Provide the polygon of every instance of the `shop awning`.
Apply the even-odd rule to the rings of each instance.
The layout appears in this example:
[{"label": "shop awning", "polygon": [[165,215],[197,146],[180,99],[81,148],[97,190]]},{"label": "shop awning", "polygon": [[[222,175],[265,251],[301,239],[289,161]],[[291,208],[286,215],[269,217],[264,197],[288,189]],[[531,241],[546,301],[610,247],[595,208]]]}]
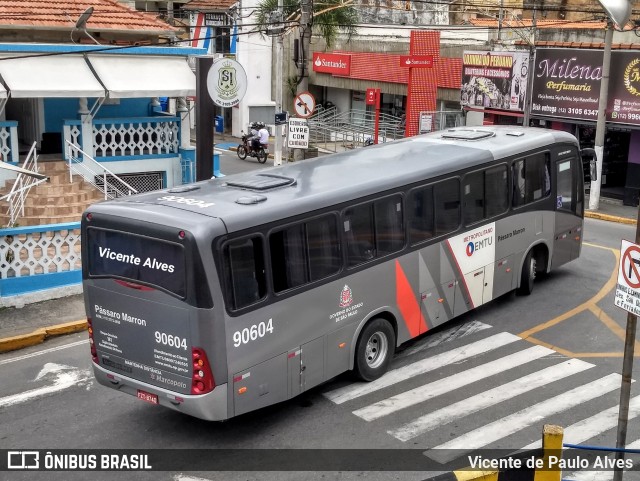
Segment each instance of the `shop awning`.
[{"label": "shop awning", "polygon": [[189,67],[185,57],[176,57],[104,55],[88,55],[89,60],[94,70],[108,91],[109,98],[131,98],[164,96],[169,97],[195,96],[196,88],[196,82],[195,75]]},{"label": "shop awning", "polygon": [[[8,87],[12,98],[41,98],[45,97],[66,98],[84,97],[101,98],[105,97],[106,92],[91,70],[82,56],[69,55],[0,59],[0,74]],[[3,95],[6,97],[6,90]]]}]

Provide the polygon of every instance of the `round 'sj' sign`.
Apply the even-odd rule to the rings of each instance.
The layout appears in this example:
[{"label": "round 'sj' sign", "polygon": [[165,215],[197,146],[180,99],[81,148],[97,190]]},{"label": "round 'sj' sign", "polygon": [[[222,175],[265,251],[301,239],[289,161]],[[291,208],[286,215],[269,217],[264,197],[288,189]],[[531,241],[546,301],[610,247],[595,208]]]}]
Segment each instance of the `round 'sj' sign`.
[{"label": "round 'sj' sign", "polygon": [[247,78],[246,73],[242,65],[233,59],[222,58],[215,60],[207,75],[207,88],[210,96],[215,104],[221,107],[232,107],[236,105],[241,101],[245,94],[247,89]]}]

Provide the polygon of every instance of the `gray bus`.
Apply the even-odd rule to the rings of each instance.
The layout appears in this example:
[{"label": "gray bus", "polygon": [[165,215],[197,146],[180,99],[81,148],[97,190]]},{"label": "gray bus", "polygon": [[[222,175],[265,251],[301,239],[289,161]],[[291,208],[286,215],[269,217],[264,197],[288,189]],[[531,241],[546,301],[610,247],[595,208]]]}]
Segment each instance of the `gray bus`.
[{"label": "gray bus", "polygon": [[84,213],[82,221],[83,280],[94,372],[99,383],[153,403],[208,420],[222,420],[291,398],[350,369],[362,380],[371,381],[384,374],[397,346],[514,289],[528,295],[536,277],[578,257],[581,252],[584,203],[583,171],[578,143],[572,135],[559,131],[511,127],[457,128],[249,173],[220,178],[95,204]]}]

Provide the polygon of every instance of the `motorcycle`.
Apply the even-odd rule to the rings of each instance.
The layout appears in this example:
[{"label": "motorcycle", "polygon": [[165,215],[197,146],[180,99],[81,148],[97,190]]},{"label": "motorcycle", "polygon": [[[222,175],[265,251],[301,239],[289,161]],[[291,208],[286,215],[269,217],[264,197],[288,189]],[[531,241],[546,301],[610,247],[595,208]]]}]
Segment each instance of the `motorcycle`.
[{"label": "motorcycle", "polygon": [[260,146],[257,150],[253,149],[251,142],[249,139],[252,136],[243,132],[245,131],[241,131],[242,137],[241,135],[242,143],[238,145],[237,149],[237,153],[238,157],[242,160],[246,159],[247,156],[254,157],[258,160],[259,163],[265,163],[267,159],[268,155],[268,147],[266,150],[264,147]]}]

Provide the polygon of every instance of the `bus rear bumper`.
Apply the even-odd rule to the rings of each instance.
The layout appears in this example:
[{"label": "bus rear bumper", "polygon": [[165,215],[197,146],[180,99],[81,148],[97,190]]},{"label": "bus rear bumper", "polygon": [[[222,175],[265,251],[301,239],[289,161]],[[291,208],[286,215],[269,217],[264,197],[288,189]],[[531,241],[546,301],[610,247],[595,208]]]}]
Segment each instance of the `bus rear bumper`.
[{"label": "bus rear bumper", "polygon": [[99,384],[106,386],[137,397],[138,390],[157,395],[158,403],[162,406],[202,419],[214,421],[220,421],[228,419],[227,398],[227,383],[218,385],[209,393],[201,395],[188,395],[174,392],[109,371],[93,363],[94,375]]}]

